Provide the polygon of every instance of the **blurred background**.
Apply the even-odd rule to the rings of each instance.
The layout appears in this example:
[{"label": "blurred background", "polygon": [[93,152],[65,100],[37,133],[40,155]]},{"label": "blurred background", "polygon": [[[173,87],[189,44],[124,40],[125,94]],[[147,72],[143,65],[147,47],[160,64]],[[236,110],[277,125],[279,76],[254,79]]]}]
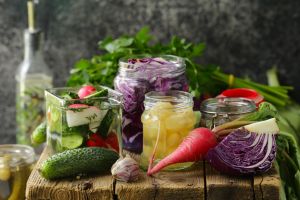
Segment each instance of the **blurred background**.
[{"label": "blurred background", "polygon": [[[294,0],[252,0],[248,1],[226,0],[151,0],[40,0],[38,8],[38,24],[45,34],[45,47],[44,56],[47,63],[54,73],[54,86],[64,86],[65,82],[69,75],[69,71],[77,60],[81,58],[88,58],[97,52],[97,42],[107,36],[117,37],[124,34],[135,34],[142,26],[149,26],[152,33],[162,42],[168,41],[174,34],[194,42],[204,41],[207,47],[205,53],[200,62],[220,65],[223,71],[261,82],[266,83],[265,71],[273,66],[277,66],[281,83],[294,86],[293,97],[300,102],[300,69],[299,65],[300,61],[300,1]],[[0,120],[0,143],[15,143],[15,74],[18,66],[23,58],[23,31],[27,26],[27,15],[26,0],[0,0]]]}]

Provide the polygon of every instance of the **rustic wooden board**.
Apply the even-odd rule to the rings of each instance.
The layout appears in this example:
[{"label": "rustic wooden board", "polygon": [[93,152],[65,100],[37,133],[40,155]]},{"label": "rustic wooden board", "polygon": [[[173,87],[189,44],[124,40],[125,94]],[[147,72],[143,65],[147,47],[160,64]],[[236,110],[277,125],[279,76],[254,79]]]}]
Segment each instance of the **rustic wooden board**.
[{"label": "rustic wooden board", "polygon": [[270,199],[279,200],[280,176],[279,178],[279,175],[275,169],[274,167],[264,174],[260,175],[254,177],[253,186],[256,200],[266,200]]},{"label": "rustic wooden board", "polygon": [[27,182],[26,195],[26,200],[78,200],[89,199],[93,200],[110,199],[127,200],[131,199],[138,200],[140,199],[145,200],[158,200],[169,199],[173,200],[192,199],[197,199],[218,200],[222,199],[229,200],[243,200],[247,199],[266,200],[279,200],[279,190],[280,182],[278,173],[273,169],[262,175],[254,177],[235,177],[223,175],[216,171],[208,163],[198,163],[192,168],[188,170],[175,172],[161,172],[151,178],[142,173],[139,181],[132,183],[123,183],[118,181],[114,181],[110,175],[106,175],[83,178],[79,180],[70,179],[66,179],[58,181],[47,181],[38,174],[38,169],[41,164],[48,156],[48,151],[45,150]]},{"label": "rustic wooden board", "polygon": [[214,169],[207,163],[205,163],[205,173],[206,181],[205,179],[206,184],[207,200],[218,200],[222,199],[229,200],[250,200],[254,199],[253,189],[252,186],[252,177],[239,177],[229,176],[222,174]]},{"label": "rustic wooden board", "polygon": [[176,172],[161,172],[156,175],[152,177],[148,177],[145,173],[142,174],[141,179],[137,182],[128,184],[117,181],[116,183],[115,192],[119,200],[129,200],[133,199],[137,200],[144,199],[162,200],[166,199],[179,200],[186,199],[184,200],[204,199],[204,172],[202,166],[202,162],[193,166],[193,168],[184,171]]},{"label": "rustic wooden board", "polygon": [[66,179],[58,181],[48,181],[40,176],[38,172],[38,169],[44,159],[45,160],[49,154],[47,148],[41,156],[38,162],[28,180],[26,190],[26,200],[43,200],[47,199],[56,200],[83,200],[87,199],[96,200],[109,200],[113,198],[113,180],[111,175],[105,175],[93,177],[89,177],[83,178],[79,180],[73,179]]}]

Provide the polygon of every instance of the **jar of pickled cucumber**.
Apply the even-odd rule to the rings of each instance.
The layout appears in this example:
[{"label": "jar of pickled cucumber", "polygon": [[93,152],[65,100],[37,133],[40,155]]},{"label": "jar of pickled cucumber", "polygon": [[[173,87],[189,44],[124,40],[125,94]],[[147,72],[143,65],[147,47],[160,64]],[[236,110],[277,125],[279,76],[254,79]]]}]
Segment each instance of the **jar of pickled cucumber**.
[{"label": "jar of pickled cucumber", "polygon": [[35,160],[35,154],[33,148],[25,145],[17,145],[0,145],[0,200],[21,200],[25,199],[25,195],[26,183],[29,176],[32,170]]},{"label": "jar of pickled cucumber", "polygon": [[255,102],[249,99],[243,98],[227,98],[221,97],[219,98],[211,98],[206,100],[202,102],[200,109],[201,113],[201,119],[200,124],[202,127],[213,128],[216,126],[232,121],[247,114],[254,112],[256,108]]},{"label": "jar of pickled cucumber", "polygon": [[[144,102],[145,110],[142,115],[143,131],[143,151],[141,155],[141,166],[143,169],[147,169],[149,164],[149,159],[154,154],[154,164],[158,163],[162,159],[173,152],[194,127],[196,122],[196,118],[193,112],[193,102],[192,95],[186,92],[180,91],[154,92],[146,93]],[[188,167],[193,163],[183,163],[181,164],[175,164],[165,169],[169,170],[179,170]]]},{"label": "jar of pickled cucumber", "polygon": [[[47,144],[50,148],[52,154],[58,153],[68,150],[85,147],[92,147],[94,146],[106,148],[119,152],[122,148],[121,143],[121,131],[122,115],[121,111],[122,95],[119,93],[107,87],[98,85],[99,86],[87,86],[91,89],[85,89],[85,87],[80,87],[53,88],[45,91],[46,106],[47,114]],[[84,97],[81,96],[81,91],[87,91],[92,90],[90,94]]]}]

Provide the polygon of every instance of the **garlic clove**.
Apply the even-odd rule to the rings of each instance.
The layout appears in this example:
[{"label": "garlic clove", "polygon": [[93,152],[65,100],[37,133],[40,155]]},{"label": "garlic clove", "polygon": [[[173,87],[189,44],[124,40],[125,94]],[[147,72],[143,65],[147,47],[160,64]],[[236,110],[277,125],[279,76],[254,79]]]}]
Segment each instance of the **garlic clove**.
[{"label": "garlic clove", "polygon": [[120,181],[129,182],[138,180],[139,174],[139,166],[137,162],[127,154],[126,157],[122,157],[117,160],[114,164],[111,169],[111,172],[114,178]]}]

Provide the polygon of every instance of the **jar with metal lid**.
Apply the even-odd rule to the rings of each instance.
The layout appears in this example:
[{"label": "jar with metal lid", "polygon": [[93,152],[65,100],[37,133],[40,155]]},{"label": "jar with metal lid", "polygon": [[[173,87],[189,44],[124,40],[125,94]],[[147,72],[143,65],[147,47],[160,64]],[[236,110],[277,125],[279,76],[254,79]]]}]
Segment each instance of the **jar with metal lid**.
[{"label": "jar with metal lid", "polygon": [[144,106],[143,103],[146,93],[152,91],[166,91],[173,90],[188,91],[188,86],[187,79],[185,74],[186,66],[183,58],[171,55],[150,56],[148,55],[133,55],[133,56],[120,59],[118,74],[114,81],[114,85],[115,89],[123,94],[123,113],[122,136],[124,149],[136,153],[142,153],[143,127],[141,120],[141,116],[144,110]]},{"label": "jar with metal lid", "polygon": [[[152,156],[153,152],[155,152],[153,165],[155,164],[168,155],[172,153],[195,126],[196,118],[193,112],[193,102],[192,95],[186,92],[180,91],[169,91],[167,92],[150,92],[146,94],[144,103],[145,107],[145,110],[142,116],[143,130],[144,134],[143,139],[143,152],[141,155],[141,165],[143,169],[147,169],[149,164],[149,160]],[[176,170],[185,168],[191,165],[191,163],[182,163],[173,165],[168,168],[170,170]]]},{"label": "jar with metal lid", "polygon": [[251,100],[243,98],[211,98],[202,102],[200,109],[201,113],[201,120],[200,124],[202,127],[213,128],[216,126],[223,124],[227,122],[232,121],[247,114],[254,112],[256,110],[256,106],[254,102]]},{"label": "jar with metal lid", "polygon": [[25,199],[25,195],[26,183],[29,176],[31,172],[36,159],[35,158],[34,148],[24,145],[9,144],[7,145],[0,145],[0,199],[18,200],[22,200]]}]

